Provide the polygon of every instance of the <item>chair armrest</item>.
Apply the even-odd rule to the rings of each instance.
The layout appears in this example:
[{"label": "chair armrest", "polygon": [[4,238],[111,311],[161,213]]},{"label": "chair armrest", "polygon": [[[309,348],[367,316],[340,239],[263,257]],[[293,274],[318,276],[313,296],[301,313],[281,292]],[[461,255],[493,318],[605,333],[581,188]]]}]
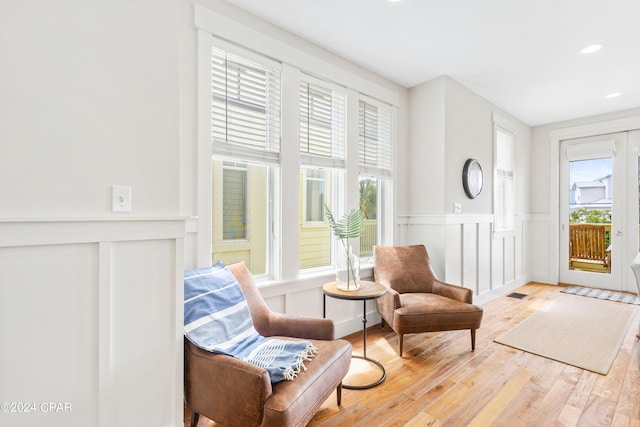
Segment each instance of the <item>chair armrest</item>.
[{"label": "chair armrest", "polygon": [[317,318],[289,315],[279,313],[271,312],[266,324],[261,325],[261,334],[265,336],[285,336],[305,339],[334,340],[334,324],[331,319]]},{"label": "chair armrest", "polygon": [[386,323],[392,326],[394,317],[394,312],[396,309],[401,307],[400,294],[395,290],[387,286],[387,292],[376,300],[378,311]]},{"label": "chair armrest", "polygon": [[448,298],[467,303],[472,304],[473,297],[473,293],[470,289],[459,286],[446,283],[438,280],[434,280],[432,284],[432,293],[440,295]]},{"label": "chair armrest", "polygon": [[[261,425],[264,413],[264,404],[272,394],[272,387],[269,375],[265,369],[229,356],[209,352],[197,347],[185,339],[185,398],[188,406],[191,410],[213,418],[224,425],[240,425],[244,426]],[[242,390],[241,399],[229,390]]]}]

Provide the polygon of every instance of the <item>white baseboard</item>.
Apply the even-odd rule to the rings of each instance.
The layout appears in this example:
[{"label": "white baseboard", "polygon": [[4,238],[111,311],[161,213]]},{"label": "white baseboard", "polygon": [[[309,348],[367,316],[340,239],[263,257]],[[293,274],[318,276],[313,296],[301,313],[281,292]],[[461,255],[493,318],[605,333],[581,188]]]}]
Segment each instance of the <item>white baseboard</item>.
[{"label": "white baseboard", "polygon": [[523,278],[516,280],[492,290],[486,292],[478,296],[474,296],[474,304],[481,305],[485,305],[491,301],[501,296],[511,292],[521,286],[522,286],[530,281]]}]

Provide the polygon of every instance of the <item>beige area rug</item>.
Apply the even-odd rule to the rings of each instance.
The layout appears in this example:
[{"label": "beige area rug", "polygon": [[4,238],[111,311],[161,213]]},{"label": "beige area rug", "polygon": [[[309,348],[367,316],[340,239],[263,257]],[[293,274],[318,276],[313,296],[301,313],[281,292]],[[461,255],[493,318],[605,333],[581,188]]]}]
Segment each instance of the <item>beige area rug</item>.
[{"label": "beige area rug", "polygon": [[495,341],[524,351],[601,374],[607,374],[617,354],[637,306],[564,294],[559,296]]}]

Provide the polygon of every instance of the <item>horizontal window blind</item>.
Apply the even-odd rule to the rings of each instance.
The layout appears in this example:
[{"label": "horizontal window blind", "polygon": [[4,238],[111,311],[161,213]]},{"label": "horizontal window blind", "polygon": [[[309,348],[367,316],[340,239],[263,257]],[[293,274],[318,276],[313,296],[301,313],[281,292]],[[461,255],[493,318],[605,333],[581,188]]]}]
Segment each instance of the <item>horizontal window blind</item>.
[{"label": "horizontal window blind", "polygon": [[512,134],[498,127],[497,129],[496,142],[497,146],[496,163],[496,168],[499,175],[513,177],[513,138]]},{"label": "horizontal window blind", "polygon": [[391,108],[360,100],[359,105],[359,163],[361,173],[371,176],[386,177],[390,177],[392,168],[392,130],[393,117]]},{"label": "horizontal window blind", "polygon": [[346,93],[311,82],[302,81],[299,88],[300,150],[302,162],[309,165],[344,168],[345,164],[346,118]]},{"label": "horizontal window blind", "polygon": [[251,160],[263,160],[274,162],[279,161],[280,140],[280,71],[221,49],[214,46],[212,50],[212,128],[213,152],[222,155],[238,154]]}]

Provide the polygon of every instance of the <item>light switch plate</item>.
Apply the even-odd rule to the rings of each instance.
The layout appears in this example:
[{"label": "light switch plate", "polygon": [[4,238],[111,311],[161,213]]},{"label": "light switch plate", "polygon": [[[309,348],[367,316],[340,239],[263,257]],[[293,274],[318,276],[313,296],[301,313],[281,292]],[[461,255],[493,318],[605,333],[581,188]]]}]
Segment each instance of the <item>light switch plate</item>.
[{"label": "light switch plate", "polygon": [[112,188],[112,212],[130,212],[132,208],[131,191],[131,187],[127,186],[115,186],[115,184]]}]

